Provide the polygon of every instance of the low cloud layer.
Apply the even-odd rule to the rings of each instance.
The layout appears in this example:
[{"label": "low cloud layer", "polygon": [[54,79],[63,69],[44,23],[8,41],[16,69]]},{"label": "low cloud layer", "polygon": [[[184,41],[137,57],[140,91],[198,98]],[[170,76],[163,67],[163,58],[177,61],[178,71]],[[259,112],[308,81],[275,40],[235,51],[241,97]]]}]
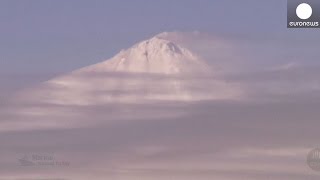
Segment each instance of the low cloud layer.
[{"label": "low cloud layer", "polygon": [[[234,67],[227,70],[205,76],[186,76],[182,77],[157,75],[114,73],[92,73],[67,79],[63,76],[39,85],[21,91],[0,104],[0,158],[0,179],[8,180],[19,179],[76,179],[82,180],[93,179],[98,180],[113,179],[124,180],[175,179],[194,180],[219,179],[223,180],[238,179],[279,179],[283,180],[319,179],[320,173],[310,169],[306,162],[307,154],[319,144],[320,91],[319,66],[280,60],[267,67],[254,69],[255,65],[250,66],[249,70],[234,70]],[[204,98],[193,101],[185,101],[167,99],[159,101],[137,101],[147,93],[154,93],[170,95],[171,82],[181,82],[190,95],[195,92],[208,94],[213,96],[230,98]],[[19,160],[26,160],[34,162],[32,155],[44,156],[54,157],[50,161],[70,163],[66,165],[60,164],[53,166],[43,165],[23,166]],[[127,96],[134,100],[126,103],[122,101],[102,101],[106,94],[119,98]],[[201,35],[206,38],[199,38],[204,47],[210,47],[207,43],[213,43],[214,38],[209,35]],[[178,39],[182,37],[173,34],[177,41],[191,41],[192,39]],[[137,90],[142,82],[147,82],[148,86]],[[223,48],[233,48],[226,42]],[[174,95],[184,92],[174,89]]]},{"label": "low cloud layer", "polygon": [[[0,141],[3,146],[1,153],[4,158],[0,165],[2,178],[11,177],[29,178],[43,176],[43,178],[84,179],[88,178],[101,179],[105,178],[128,179],[136,178],[147,179],[167,178],[172,177],[186,179],[198,179],[216,178],[233,179],[237,177],[248,179],[264,178],[287,179],[299,179],[304,178],[315,179],[319,178],[318,174],[309,169],[306,163],[306,157],[309,151],[316,147],[318,142],[319,112],[320,103],[291,102],[285,103],[256,103],[222,102],[202,102],[189,104],[164,104],[108,106],[96,106],[88,108],[80,107],[64,108],[74,112],[74,116],[68,114],[55,118],[47,119],[43,116],[33,120],[36,123],[32,127],[37,130],[2,131]],[[69,167],[23,167],[17,160],[23,156],[35,153],[53,153],[57,159],[71,162]],[[35,126],[42,121],[52,123],[49,129]],[[66,121],[76,122],[68,125]],[[23,120],[32,122],[31,118]],[[93,171],[95,175],[88,175]],[[61,127],[64,123],[65,127]]]}]

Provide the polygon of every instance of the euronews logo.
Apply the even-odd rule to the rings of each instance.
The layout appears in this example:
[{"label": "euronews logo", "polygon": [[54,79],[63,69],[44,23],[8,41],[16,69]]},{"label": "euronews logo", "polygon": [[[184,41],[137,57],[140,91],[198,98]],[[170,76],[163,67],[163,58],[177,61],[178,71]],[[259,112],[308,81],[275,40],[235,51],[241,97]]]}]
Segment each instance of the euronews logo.
[{"label": "euronews logo", "polygon": [[318,0],[288,0],[287,15],[287,27],[290,28],[320,28],[320,1]]}]

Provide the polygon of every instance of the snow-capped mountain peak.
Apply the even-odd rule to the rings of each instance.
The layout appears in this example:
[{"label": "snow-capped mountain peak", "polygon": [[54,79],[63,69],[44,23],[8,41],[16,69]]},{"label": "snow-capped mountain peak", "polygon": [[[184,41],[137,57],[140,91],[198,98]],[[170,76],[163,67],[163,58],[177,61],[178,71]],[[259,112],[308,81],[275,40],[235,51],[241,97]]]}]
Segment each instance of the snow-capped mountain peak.
[{"label": "snow-capped mountain peak", "polygon": [[216,75],[202,59],[180,44],[170,40],[169,35],[163,33],[149,39],[141,42],[134,45],[130,48],[122,51],[110,59],[72,72],[62,76],[53,79],[44,83],[38,87],[21,93],[18,99],[23,99],[29,102],[36,100],[42,103],[70,105],[93,105],[109,103],[141,103],[149,101],[191,101],[215,99],[238,99],[241,95],[241,90],[237,87],[225,82],[212,77]]},{"label": "snow-capped mountain peak", "polygon": [[83,69],[80,71],[101,72],[128,72],[151,73],[165,74],[196,73],[204,73],[209,72],[208,65],[199,57],[195,55],[187,49],[167,39],[157,36],[152,38],[141,42],[136,44],[131,48],[122,51],[109,60],[103,62]]}]

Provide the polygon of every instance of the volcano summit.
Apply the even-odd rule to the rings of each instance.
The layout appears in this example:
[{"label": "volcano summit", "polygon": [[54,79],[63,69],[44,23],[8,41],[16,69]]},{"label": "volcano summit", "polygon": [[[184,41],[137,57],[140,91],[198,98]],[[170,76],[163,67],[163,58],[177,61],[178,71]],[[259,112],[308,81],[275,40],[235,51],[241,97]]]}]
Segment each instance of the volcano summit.
[{"label": "volcano summit", "polygon": [[170,33],[163,33],[149,39],[136,44],[132,47],[119,53],[110,59],[72,72],[68,74],[50,80],[35,88],[20,93],[19,98],[30,101],[40,101],[43,103],[70,105],[93,105],[109,103],[142,103],[148,101],[187,101],[237,99],[241,94],[239,89],[228,83],[222,80],[215,78],[213,68],[208,65],[206,61],[182,45],[170,40]]}]

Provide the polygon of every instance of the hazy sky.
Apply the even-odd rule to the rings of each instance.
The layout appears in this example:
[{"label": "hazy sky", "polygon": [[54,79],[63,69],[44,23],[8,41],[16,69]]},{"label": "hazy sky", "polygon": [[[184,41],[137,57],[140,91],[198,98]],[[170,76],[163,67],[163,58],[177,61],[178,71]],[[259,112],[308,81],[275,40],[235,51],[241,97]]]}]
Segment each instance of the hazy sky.
[{"label": "hazy sky", "polygon": [[[298,180],[303,179],[314,180],[319,179],[319,172],[313,171],[306,165],[306,158],[310,150],[319,146],[320,88],[319,52],[320,42],[319,29],[287,29],[286,22],[287,0],[270,0],[266,1],[248,0],[237,1],[231,0],[112,0],[0,0],[0,145],[0,179],[85,179],[103,180],[108,179],[125,180],[176,179],[193,180],[212,179],[227,180],[240,178],[249,180],[264,179]],[[208,76],[201,85],[205,85],[203,89],[191,85],[195,91],[209,90],[211,94],[218,94],[212,88],[211,80],[233,86],[222,86],[224,94],[231,90],[240,92],[242,98],[223,101],[202,101],[190,103],[172,102],[131,104],[99,103],[109,93],[125,97],[131,94],[123,85],[115,84],[119,88],[112,91],[103,88],[109,85],[104,76],[83,76],[95,79],[83,79],[72,76],[70,81],[53,81],[41,84],[40,83],[61,73],[67,72],[108,59],[122,49],[131,47],[135,43],[153,36],[163,31],[204,32],[203,34],[193,33],[197,38],[187,36],[188,44],[214,65],[221,65],[223,70],[230,69],[231,74]],[[25,167],[19,163],[22,158],[33,155],[33,153],[53,153],[55,160],[71,162],[69,167],[47,167],[43,166]],[[163,92],[159,77],[148,76],[155,84],[156,92]],[[145,96],[145,91],[131,91],[139,95]],[[133,78],[132,73],[127,77],[120,74],[120,78]],[[21,87],[29,87],[39,83],[35,88],[25,89]],[[233,71],[244,67],[246,71]],[[12,90],[22,90],[17,93]]]},{"label": "hazy sky", "polygon": [[192,0],[177,1],[167,0],[158,1],[140,0],[125,1],[121,0],[70,0],[66,1],[60,0],[30,0],[26,1],[2,0],[0,4],[0,55],[0,72],[6,74],[27,74],[65,72],[107,59],[123,48],[128,48],[134,43],[140,41],[163,31],[199,31],[238,37],[245,36],[253,39],[274,37],[313,38],[317,34],[316,30],[286,30],[286,1],[282,0],[254,1],[256,0],[234,1],[228,0],[224,1],[204,0],[200,1]]}]

